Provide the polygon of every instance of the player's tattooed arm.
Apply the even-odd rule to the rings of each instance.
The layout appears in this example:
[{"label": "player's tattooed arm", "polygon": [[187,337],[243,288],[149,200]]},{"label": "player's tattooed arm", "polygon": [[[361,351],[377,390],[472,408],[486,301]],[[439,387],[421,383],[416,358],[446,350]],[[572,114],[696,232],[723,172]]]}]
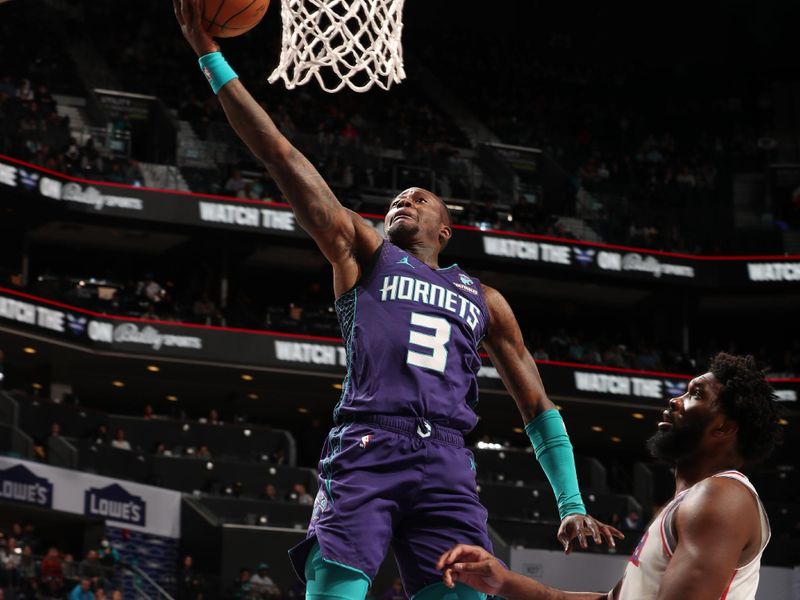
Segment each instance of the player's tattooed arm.
[{"label": "player's tattooed arm", "polygon": [[[232,79],[219,90],[218,98],[231,126],[251,151],[266,167],[291,205],[300,226],[310,234],[330,262],[345,269],[356,270],[359,257],[371,256],[382,240],[375,230],[357,214],[344,208],[311,162],[286,139],[269,116],[238,79]],[[220,50],[218,46],[201,25],[199,0],[173,0],[174,10],[183,34],[198,56]]]},{"label": "player's tattooed arm", "polygon": [[546,410],[554,408],[554,404],[547,397],[538,369],[533,358],[524,343],[522,333],[511,308],[503,296],[493,288],[483,285],[484,296],[489,312],[489,322],[488,331],[483,343],[494,366],[500,375],[508,391],[515,401],[525,423],[527,423]]}]

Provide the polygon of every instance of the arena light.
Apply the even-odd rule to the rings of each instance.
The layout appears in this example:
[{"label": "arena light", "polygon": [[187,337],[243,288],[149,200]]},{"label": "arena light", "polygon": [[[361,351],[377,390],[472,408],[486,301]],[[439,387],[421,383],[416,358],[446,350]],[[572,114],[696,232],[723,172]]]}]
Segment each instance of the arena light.
[{"label": "arena light", "polygon": [[622,439],[620,437],[616,436],[611,436],[610,439],[613,443],[618,443],[622,442]]},{"label": "arena light", "polygon": [[244,429],[243,431],[243,435],[246,437],[250,437],[252,432],[250,429]]},{"label": "arena light", "polygon": [[306,408],[304,407],[300,407],[296,410],[300,413],[302,414],[306,414],[310,411]]},{"label": "arena light", "polygon": [[43,387],[41,383],[32,383],[31,387],[36,390],[41,390]]},{"label": "arena light", "polygon": [[340,390],[344,387],[343,386],[341,383],[335,383],[333,384],[332,385],[333,389]]},{"label": "arena light", "polygon": [[268,523],[268,519],[266,515],[261,515],[259,518],[259,524],[264,525],[265,525]]},{"label": "arena light", "polygon": [[24,353],[33,355],[37,353],[37,351],[35,348],[31,347],[24,347],[23,350]]},{"label": "arena light", "polygon": [[160,372],[160,367],[159,367],[156,365],[147,365],[147,371],[155,373]]},{"label": "arena light", "polygon": [[178,397],[175,395],[167,395],[166,398],[167,401],[174,402],[178,401]]},{"label": "arena light", "polygon": [[242,380],[247,381],[253,381],[254,377],[250,374],[244,373],[240,376]]},{"label": "arena light", "polygon": [[519,427],[516,427],[512,429],[513,433],[521,434],[525,431],[523,429]]},{"label": "arena light", "polygon": [[111,382],[112,386],[116,387],[117,388],[121,388],[125,387],[125,383],[123,381],[119,380],[115,380]]},{"label": "arena light", "polygon": [[637,412],[635,412],[631,414],[633,418],[638,420],[642,420],[645,418],[644,414]]},{"label": "arena light", "polygon": [[259,395],[255,393],[249,393],[247,396],[248,399],[253,400],[257,400],[259,399]]},{"label": "arena light", "polygon": [[778,420],[779,425],[786,426],[789,424],[789,421],[783,418],[782,418]]},{"label": "arena light", "polygon": [[601,432],[603,431],[603,427],[598,425],[593,425],[590,429],[594,432]]}]

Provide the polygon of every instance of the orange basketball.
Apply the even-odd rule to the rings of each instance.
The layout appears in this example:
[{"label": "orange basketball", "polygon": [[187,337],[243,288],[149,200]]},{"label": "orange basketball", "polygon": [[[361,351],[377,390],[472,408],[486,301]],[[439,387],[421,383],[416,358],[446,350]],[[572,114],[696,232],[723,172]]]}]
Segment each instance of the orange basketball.
[{"label": "orange basketball", "polygon": [[248,31],[257,25],[263,17],[269,5],[269,0],[202,0],[202,7],[203,14],[202,21],[207,32],[213,37],[232,37],[240,35]]}]

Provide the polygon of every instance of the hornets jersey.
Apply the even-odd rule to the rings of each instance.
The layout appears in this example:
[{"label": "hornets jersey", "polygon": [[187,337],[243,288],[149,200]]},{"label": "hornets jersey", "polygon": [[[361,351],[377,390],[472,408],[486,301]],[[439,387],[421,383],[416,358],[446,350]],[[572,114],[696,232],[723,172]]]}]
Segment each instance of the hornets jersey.
[{"label": "hornets jersey", "polygon": [[337,423],[355,418],[359,413],[417,417],[467,432],[475,426],[477,419],[473,409],[478,400],[477,374],[482,362],[477,349],[487,329],[488,315],[480,282],[468,275],[456,265],[446,268],[434,269],[407,252],[385,240],[372,264],[353,289],[338,298],[335,305],[346,347],[347,369],[340,400],[333,414]]}]

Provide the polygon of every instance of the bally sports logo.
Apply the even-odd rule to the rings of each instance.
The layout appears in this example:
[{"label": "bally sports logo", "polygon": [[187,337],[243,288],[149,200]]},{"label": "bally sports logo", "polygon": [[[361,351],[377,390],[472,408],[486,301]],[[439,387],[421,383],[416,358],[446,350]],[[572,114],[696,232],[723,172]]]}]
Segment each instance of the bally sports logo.
[{"label": "bally sports logo", "polygon": [[0,499],[13,501],[52,509],[53,489],[53,484],[47,479],[39,477],[23,465],[17,465],[0,471]]},{"label": "bally sports logo", "polygon": [[140,497],[131,494],[117,483],[101,488],[89,488],[84,494],[84,514],[92,516],[97,516],[106,519],[135,525],[144,526],[146,518],[146,502]]}]

